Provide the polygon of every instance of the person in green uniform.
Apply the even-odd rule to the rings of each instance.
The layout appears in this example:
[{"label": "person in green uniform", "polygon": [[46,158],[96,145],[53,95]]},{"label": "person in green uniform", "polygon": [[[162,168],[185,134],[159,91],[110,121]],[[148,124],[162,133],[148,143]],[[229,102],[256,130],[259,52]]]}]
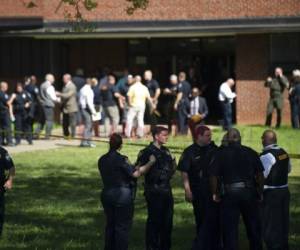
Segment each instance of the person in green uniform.
[{"label": "person in green uniform", "polygon": [[267,105],[267,110],[265,126],[271,126],[273,109],[274,110],[275,108],[277,113],[277,118],[276,127],[279,128],[281,124],[281,119],[283,104],[283,93],[285,89],[289,87],[289,82],[286,76],[283,75],[283,71],[282,68],[278,67],[275,70],[275,76],[274,78],[268,77],[265,83],[265,87],[268,87],[270,90],[270,98]]}]

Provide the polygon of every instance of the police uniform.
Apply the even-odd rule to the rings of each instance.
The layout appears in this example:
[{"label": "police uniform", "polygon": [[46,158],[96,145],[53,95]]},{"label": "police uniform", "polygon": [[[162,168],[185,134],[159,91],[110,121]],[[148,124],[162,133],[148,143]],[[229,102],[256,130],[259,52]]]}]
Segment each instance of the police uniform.
[{"label": "police uniform", "polygon": [[264,188],[263,215],[263,233],[265,242],[268,250],[288,250],[289,219],[289,211],[290,195],[288,187],[288,174],[291,170],[291,167],[289,157],[286,151],[274,144],[266,146],[261,154],[260,158],[264,167],[264,175],[265,179]]},{"label": "police uniform", "polygon": [[[32,100],[31,96],[28,92],[24,91],[19,93],[15,93],[16,96],[13,102],[13,111],[15,118],[15,138],[16,144],[19,144],[21,140],[22,133],[24,133],[25,137],[29,144],[32,144],[32,131],[33,115],[31,109],[31,104]],[[26,108],[25,106],[26,102],[30,104],[30,106]]]},{"label": "police uniform", "polygon": [[250,148],[243,146],[238,143],[231,143],[226,146],[221,147],[215,155],[210,169],[211,175],[221,180],[224,187],[224,195],[222,199],[221,208],[222,225],[223,229],[224,249],[237,250],[238,248],[238,230],[240,213],[242,215],[247,232],[251,250],[262,250],[261,221],[259,211],[258,195],[257,184],[255,180],[255,177],[262,174],[263,168],[258,155],[255,151]]},{"label": "police uniform", "polygon": [[169,94],[164,95],[164,101],[165,105],[163,106],[164,110],[164,112],[167,124],[168,124],[168,128],[169,132],[171,132],[172,126],[176,118],[176,114],[174,109],[174,105],[178,91],[178,84],[175,84],[169,83],[165,86],[172,92]]},{"label": "police uniform", "polygon": [[[7,143],[5,144],[12,145],[11,128],[10,121],[10,117],[8,108],[7,103],[9,99],[9,95],[8,94],[3,92],[4,91],[0,91],[0,135],[0,145]],[[6,138],[6,142],[4,141]]]},{"label": "police uniform", "polygon": [[146,250],[169,250],[171,247],[171,237],[173,222],[173,206],[174,204],[170,181],[175,171],[176,163],[169,150],[162,145],[160,149],[152,143],[140,152],[137,161],[138,165],[144,165],[148,160],[151,155],[155,155],[156,161],[149,171],[145,176],[144,191],[148,211],[148,215],[146,227]]},{"label": "police uniform", "polygon": [[[152,109],[148,102],[147,101],[145,116],[145,121],[150,123],[151,127],[151,131],[157,124],[157,118],[155,114],[153,113],[151,113],[151,109]],[[148,88],[150,95],[151,98],[154,98],[156,91],[160,88],[159,83],[154,79],[150,79],[152,80],[146,80],[145,82],[145,86]]]},{"label": "police uniform", "polygon": [[98,166],[103,182],[103,189],[101,195],[101,200],[106,217],[105,242],[105,250],[128,250],[128,240],[130,228],[132,223],[134,204],[133,205],[134,197],[133,178],[132,176],[135,170],[133,166],[129,162],[127,157],[114,150],[111,150],[100,158],[98,162]]},{"label": "police uniform", "polygon": [[272,79],[272,81],[266,81],[265,86],[270,88],[270,97],[269,101],[267,105],[266,126],[271,126],[273,109],[275,108],[277,112],[277,118],[276,127],[280,127],[281,123],[281,117],[283,105],[283,93],[285,88],[288,88],[289,84],[288,79],[284,76],[280,77],[277,77]]},{"label": "police uniform", "polygon": [[188,129],[188,125],[189,105],[189,97],[191,93],[191,88],[190,83],[186,81],[183,81],[178,84],[178,93],[182,93],[182,97],[178,105],[177,113],[178,129],[180,134],[187,134]]},{"label": "police uniform", "polygon": [[4,221],[5,203],[5,199],[4,195],[5,191],[4,186],[6,180],[5,171],[6,171],[14,167],[14,164],[11,158],[6,150],[0,146],[0,235],[1,237],[3,226]]},{"label": "police uniform", "polygon": [[195,143],[185,149],[179,161],[178,166],[179,171],[187,173],[193,197],[192,201],[196,225],[197,235],[192,248],[198,250],[202,249],[207,250],[213,249],[214,250],[220,248],[220,205],[212,201],[212,197],[209,186],[209,176],[208,171],[211,160],[218,147],[213,142],[206,146],[201,146]]}]

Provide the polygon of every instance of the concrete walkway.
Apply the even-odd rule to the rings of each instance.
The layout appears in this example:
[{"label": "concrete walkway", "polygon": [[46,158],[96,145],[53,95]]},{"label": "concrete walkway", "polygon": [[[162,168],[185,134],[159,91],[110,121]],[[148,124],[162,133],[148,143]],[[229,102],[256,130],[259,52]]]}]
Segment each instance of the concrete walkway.
[{"label": "concrete walkway", "polygon": [[67,146],[71,146],[76,147],[80,145],[80,141],[78,140],[74,140],[54,139],[46,140],[40,139],[42,140],[35,140],[33,141],[33,145],[29,145],[26,140],[22,140],[20,144],[18,146],[10,147],[4,147],[10,154],[14,154],[23,152],[27,152],[45,150],[49,150]]}]

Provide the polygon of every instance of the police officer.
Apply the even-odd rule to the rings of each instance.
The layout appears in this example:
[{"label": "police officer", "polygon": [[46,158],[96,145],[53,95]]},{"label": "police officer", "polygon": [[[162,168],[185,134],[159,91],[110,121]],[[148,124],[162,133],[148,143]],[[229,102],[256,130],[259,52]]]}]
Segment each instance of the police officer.
[{"label": "police officer", "polygon": [[37,81],[36,76],[33,75],[26,79],[24,86],[24,90],[29,93],[32,100],[31,99],[30,112],[30,116],[33,118],[31,126],[31,130],[33,130],[33,122],[34,120],[39,121],[40,119],[39,115],[40,116],[39,112],[40,106],[38,98],[39,94],[39,89],[37,85]]},{"label": "police officer", "polygon": [[157,126],[152,130],[153,142],[148,146],[140,151],[137,161],[138,165],[144,165],[148,160],[150,155],[154,155],[156,159],[156,162],[145,176],[145,192],[144,192],[146,200],[148,212],[148,216],[146,226],[146,250],[169,250],[171,247],[171,237],[173,221],[173,206],[174,204],[170,181],[176,169],[176,162],[168,149],[163,145],[167,142],[168,136],[168,129],[161,126]]},{"label": "police officer", "polygon": [[[13,141],[12,143],[11,128],[11,122],[9,112],[9,108],[8,104],[9,96],[7,93],[8,88],[8,84],[5,82],[1,82],[0,85],[0,133],[0,145],[2,145],[6,144],[9,146],[14,146]],[[6,138],[6,142],[4,141]]]},{"label": "police officer", "polygon": [[248,236],[250,246],[249,250],[262,250],[261,221],[259,213],[259,203],[262,199],[263,179],[263,168],[258,155],[255,151],[248,147],[241,145],[241,138],[238,130],[233,128],[228,130],[227,139],[229,145],[221,147],[215,155],[210,169],[213,198],[214,202],[220,202],[220,191],[217,190],[221,183],[224,187],[224,196],[222,197],[221,210],[222,223],[224,239],[224,250],[238,250],[238,230],[240,213],[242,215]]},{"label": "police officer", "polygon": [[161,91],[159,83],[154,79],[153,80],[153,75],[151,70],[146,70],[144,73],[145,86],[148,88],[152,102],[152,105],[149,104],[151,103],[147,103],[146,108],[145,116],[146,120],[150,122],[151,127],[151,131],[157,124],[157,118],[154,111],[152,110],[156,110],[158,103],[159,97],[161,93]]},{"label": "police officer", "polygon": [[213,156],[217,149],[217,147],[211,139],[212,134],[210,129],[206,126],[202,125],[197,127],[195,133],[195,142],[190,146],[185,149],[179,161],[178,170],[181,171],[185,193],[186,201],[191,202],[193,205],[197,233],[197,237],[192,248],[198,250],[203,249],[207,250],[220,248],[220,211],[218,203],[213,202],[209,186],[209,174],[208,176],[209,165]]},{"label": "police officer", "polygon": [[[3,225],[4,221],[5,203],[5,199],[4,195],[5,191],[11,189],[13,184],[13,179],[15,175],[15,169],[14,164],[11,158],[8,153],[4,148],[0,146],[0,237],[2,234]],[[6,177],[5,172],[8,171],[8,175]]]},{"label": "police officer", "polygon": [[289,218],[289,211],[290,195],[288,187],[288,174],[291,170],[291,166],[289,157],[286,151],[277,145],[276,133],[271,130],[265,130],[262,136],[262,143],[264,148],[260,158],[264,167],[264,175],[265,179],[264,188],[263,215],[263,236],[268,250],[288,250]]},{"label": "police officer", "polygon": [[167,84],[163,91],[164,101],[165,105],[164,106],[164,111],[168,126],[169,132],[172,132],[172,125],[173,125],[176,114],[175,115],[174,105],[177,97],[178,89],[178,79],[177,75],[172,74],[169,79],[170,82]]},{"label": "police officer", "polygon": [[274,108],[276,109],[277,113],[277,118],[276,127],[279,128],[281,124],[281,117],[283,105],[283,93],[285,89],[289,87],[289,82],[288,80],[283,74],[282,68],[278,67],[275,70],[275,76],[274,78],[268,77],[265,83],[265,87],[271,88],[270,89],[270,98],[267,105],[267,110],[266,121],[265,125],[267,126],[271,126],[272,119],[272,115]]},{"label": "police officer", "polygon": [[103,205],[106,217],[105,242],[105,250],[128,250],[128,241],[129,231],[132,223],[134,203],[133,203],[135,194],[134,183],[134,179],[140,176],[148,171],[155,161],[154,157],[150,155],[144,165],[138,168],[134,168],[133,164],[130,164],[127,157],[118,152],[122,146],[122,137],[117,134],[112,134],[109,143],[109,152],[101,157],[98,162],[98,166],[103,182],[103,188],[101,196],[101,201]]},{"label": "police officer", "polygon": [[10,109],[10,117],[14,117],[15,123],[15,141],[16,145],[20,144],[22,135],[24,132],[24,136],[30,145],[31,143],[32,145],[32,123],[33,117],[31,112],[31,108],[32,100],[31,95],[27,92],[23,90],[23,86],[22,83],[17,83],[15,93],[12,94],[11,97],[8,102],[9,106],[13,108]]},{"label": "police officer", "polygon": [[189,105],[189,99],[191,92],[191,87],[190,83],[186,81],[186,76],[185,72],[180,72],[178,76],[179,83],[178,86],[178,91],[175,102],[174,106],[174,110],[178,111],[177,112],[177,116],[178,130],[180,134],[187,134],[188,128]]}]

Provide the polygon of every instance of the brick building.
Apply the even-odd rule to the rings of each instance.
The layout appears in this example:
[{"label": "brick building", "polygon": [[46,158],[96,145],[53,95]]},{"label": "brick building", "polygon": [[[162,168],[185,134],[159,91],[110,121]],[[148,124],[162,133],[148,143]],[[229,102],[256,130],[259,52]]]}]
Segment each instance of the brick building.
[{"label": "brick building", "polygon": [[[140,73],[148,67],[154,71],[155,76],[163,86],[169,74],[183,70],[188,71],[192,67],[198,75],[197,83],[207,85],[205,95],[208,100],[212,116],[216,121],[220,115],[217,99],[217,90],[222,81],[228,76],[232,76],[237,80],[236,91],[238,95],[235,107],[237,124],[264,124],[268,90],[263,87],[264,78],[273,73],[274,66],[281,66],[288,76],[294,68],[300,68],[300,0],[185,0],[151,0],[148,9],[135,11],[134,15],[128,16],[125,10],[128,3],[124,0],[114,0],[106,1],[100,0],[96,10],[83,13],[90,22],[93,28],[90,32],[75,33],[70,30],[70,24],[64,20],[65,6],[58,7],[61,0],[36,0],[37,7],[28,9],[24,7],[25,0],[8,0],[1,4],[0,13],[0,78],[12,82],[29,74],[35,74],[41,79],[46,72],[53,72],[57,77],[66,72],[74,72],[76,68],[82,67],[87,74],[94,74],[99,67],[109,66],[114,72],[121,72],[125,67],[134,73]],[[289,124],[289,103],[286,97],[284,116],[284,122]]]}]

